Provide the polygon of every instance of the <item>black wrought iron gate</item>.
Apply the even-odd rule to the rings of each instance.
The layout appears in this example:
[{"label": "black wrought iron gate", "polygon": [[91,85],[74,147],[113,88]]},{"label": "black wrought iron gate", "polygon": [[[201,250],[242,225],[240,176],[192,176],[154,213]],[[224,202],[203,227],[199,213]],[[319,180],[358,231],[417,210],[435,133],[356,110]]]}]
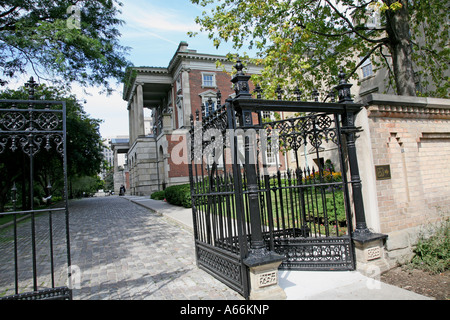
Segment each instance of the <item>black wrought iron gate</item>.
[{"label": "black wrought iron gate", "polygon": [[[0,230],[0,300],[9,299],[43,300],[72,299],[71,281],[71,269],[67,180],[66,115],[66,103],[61,101],[35,100],[34,93],[36,85],[32,77],[26,85],[29,89],[29,100],[0,100],[0,160],[1,175],[4,180],[1,185],[3,194],[10,198],[9,205],[5,205],[5,212],[0,213],[0,219],[11,219],[11,226]],[[47,175],[44,175],[44,168],[37,166],[46,162],[45,168]],[[48,179],[42,187],[43,176]],[[54,179],[55,175],[59,175],[58,179]],[[42,183],[37,183],[39,177]]]},{"label": "black wrought iron gate", "polygon": [[[249,77],[242,72],[242,63],[236,64],[237,74],[232,80],[235,87],[236,97],[221,104],[219,91],[216,104],[211,101],[191,118],[191,161],[189,165],[197,259],[198,265],[236,290],[247,298],[249,294],[248,264],[249,255],[256,257],[272,252],[285,257],[280,268],[292,270],[353,270],[355,265],[352,237],[354,233],[366,229],[354,140],[355,136],[354,116],[362,106],[354,104],[350,97],[350,85],[344,79],[344,73],[340,74],[341,81],[337,88],[340,103],[330,103],[295,101],[283,101],[280,94],[277,100],[263,100],[260,96],[261,89],[257,87],[258,98],[253,99],[249,91]],[[274,113],[284,114],[282,119],[274,120]],[[352,220],[356,220],[356,229],[353,228]],[[348,195],[352,188],[352,200]],[[293,94],[301,95],[298,89]]]}]

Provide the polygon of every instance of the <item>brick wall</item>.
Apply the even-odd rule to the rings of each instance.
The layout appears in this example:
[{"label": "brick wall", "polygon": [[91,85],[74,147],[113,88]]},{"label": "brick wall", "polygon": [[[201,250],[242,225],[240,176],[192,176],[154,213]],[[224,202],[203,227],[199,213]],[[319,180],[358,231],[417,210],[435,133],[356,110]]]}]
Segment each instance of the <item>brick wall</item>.
[{"label": "brick wall", "polygon": [[379,113],[372,110],[372,115],[368,114],[371,134],[374,165],[382,165],[389,164],[391,168],[391,179],[376,181],[381,231],[387,233],[428,223],[436,222],[442,213],[448,213],[450,206],[450,136],[442,138],[430,136],[431,133],[450,133],[450,119],[426,119],[403,113],[391,114],[387,117],[378,117]]},{"label": "brick wall", "polygon": [[[371,194],[365,193],[364,199],[370,227],[388,235],[387,248],[391,258],[398,259],[400,251],[403,256],[410,256],[418,236],[429,226],[450,216],[450,100],[417,98],[412,101],[408,98],[402,101],[402,97],[383,95],[375,95],[367,101],[366,112],[359,117],[367,117],[365,122],[360,119],[360,123],[366,123],[364,130],[368,131],[359,143],[370,143],[370,152],[359,152],[358,159],[362,164],[363,188],[376,192],[375,203],[369,208]],[[374,166],[389,165],[391,170],[391,178],[384,180],[375,179],[375,174],[369,175],[365,170],[375,170]]]},{"label": "brick wall", "polygon": [[212,73],[211,71],[197,70],[191,70],[189,74],[190,89],[191,95],[191,99],[192,113],[194,114],[197,109],[201,111],[202,100],[199,94],[209,90],[216,92],[219,88],[222,95],[222,104],[225,100],[230,95],[234,93],[234,90],[232,89],[231,76],[224,72],[219,71],[215,72],[216,83],[216,87],[202,87],[202,72]]}]

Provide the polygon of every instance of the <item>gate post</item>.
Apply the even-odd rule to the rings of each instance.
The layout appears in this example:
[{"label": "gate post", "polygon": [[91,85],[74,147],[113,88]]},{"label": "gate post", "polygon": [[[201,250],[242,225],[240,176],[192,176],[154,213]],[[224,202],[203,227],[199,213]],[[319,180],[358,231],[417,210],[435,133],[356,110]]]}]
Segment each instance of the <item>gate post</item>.
[{"label": "gate post", "polygon": [[[367,227],[365,216],[361,187],[362,187],[360,177],[357,159],[355,141],[355,134],[359,130],[355,127],[354,120],[354,112],[345,108],[345,112],[342,119],[343,125],[342,130],[346,137],[346,143],[351,177],[352,189],[355,213],[356,227],[354,233],[354,237],[360,237],[370,232]],[[340,80],[339,84],[336,88],[338,91],[339,99],[339,103],[348,104],[352,104],[353,102],[350,93],[350,89],[353,85],[347,83],[345,79],[345,74],[340,70],[339,76]]]},{"label": "gate post", "polygon": [[[383,261],[383,241],[388,236],[384,234],[374,233],[367,228],[362,191],[362,187],[357,157],[355,142],[355,134],[361,130],[355,126],[355,111],[345,106],[345,112],[342,119],[343,124],[342,131],[346,137],[347,152],[351,177],[352,191],[354,207],[356,227],[352,234],[352,239],[355,243],[356,251],[356,261],[363,264],[357,268],[361,271],[373,270],[372,266],[368,266],[368,262],[372,260],[380,260],[376,262]],[[345,75],[342,70],[338,73],[340,79],[339,84],[336,88],[338,92],[339,99],[339,103],[346,104],[353,104],[350,89],[353,85],[346,82]],[[370,271],[372,276],[374,271]]]},{"label": "gate post", "polygon": [[[249,268],[250,274],[250,300],[273,299],[285,299],[286,295],[278,284],[278,268],[285,257],[267,249],[265,243],[262,232],[261,211],[259,200],[259,191],[256,166],[257,164],[255,141],[246,134],[244,142],[245,146],[245,160],[244,169],[246,173],[250,220],[251,239],[248,257],[243,260],[244,264]],[[235,99],[251,99],[251,95],[249,91],[249,82],[250,76],[245,75],[242,70],[244,67],[239,59],[235,67],[237,73],[233,79],[231,80],[234,84],[236,95]],[[244,132],[253,129],[253,124],[252,113],[248,110],[243,110],[240,115],[240,124],[244,128]],[[237,145],[234,146],[236,152]]]}]

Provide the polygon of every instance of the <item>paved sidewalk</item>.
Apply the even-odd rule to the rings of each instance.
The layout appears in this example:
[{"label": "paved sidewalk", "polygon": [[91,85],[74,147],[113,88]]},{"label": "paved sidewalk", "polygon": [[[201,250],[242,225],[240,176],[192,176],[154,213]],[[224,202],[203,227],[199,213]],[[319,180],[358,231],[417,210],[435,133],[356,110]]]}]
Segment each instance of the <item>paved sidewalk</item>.
[{"label": "paved sidewalk", "polygon": [[[307,271],[279,271],[279,281],[280,285],[285,291],[288,300],[432,300],[431,298],[378,281],[367,277],[356,271],[317,272]],[[176,222],[185,229],[192,232],[192,210],[171,205],[163,201],[152,200],[148,197],[126,196],[128,200],[151,210]]]},{"label": "paved sidewalk", "polygon": [[92,299],[141,300],[165,300],[242,299],[241,296],[196,266],[192,234],[160,215],[154,214],[147,209],[129,202],[121,197],[111,196],[111,197],[87,199],[71,203],[72,262],[80,267],[82,274],[81,289],[74,291],[74,298],[84,300]]},{"label": "paved sidewalk", "polygon": [[[70,217],[71,257],[72,265],[79,269],[79,287],[73,290],[73,300],[244,300],[240,295],[196,266],[193,234],[165,217],[117,196],[110,196],[69,201]],[[11,236],[5,231],[0,235],[0,295],[11,295],[14,287],[13,261]],[[38,280],[40,289],[51,285],[47,270],[49,262],[47,240],[48,236],[47,216],[37,217],[38,251]],[[29,246],[30,238],[26,235],[30,225],[25,223],[18,226],[21,243],[19,254],[21,258],[19,262],[21,292],[27,292],[32,287],[29,261]],[[56,247],[64,237],[61,226],[62,220],[55,216],[54,221],[55,259],[57,267],[56,286],[66,286],[67,274],[64,245]],[[75,272],[74,278],[75,284],[78,280]]]},{"label": "paved sidewalk", "polygon": [[[142,197],[126,197],[111,196],[76,200],[69,202],[72,264],[79,268],[80,286],[74,289],[73,298],[77,300],[244,300],[240,295],[196,266],[192,225],[191,210],[170,205],[162,201],[157,201]],[[362,300],[379,299],[387,299],[425,300],[429,298],[395,287],[387,285],[366,277],[357,272],[317,272],[279,271],[280,286],[285,290],[288,299],[358,299]],[[10,230],[1,230],[0,235],[0,296],[12,294],[14,278],[10,266],[13,259]],[[47,215],[36,217],[38,260],[39,287],[44,288],[50,286],[48,252],[48,232]],[[55,216],[53,222],[53,237],[55,244],[56,286],[66,286],[67,274],[63,228],[64,222],[63,215]],[[20,286],[25,293],[31,286],[30,267],[25,265],[30,262],[30,250],[29,223],[22,223],[17,226],[20,242],[19,250]]]}]

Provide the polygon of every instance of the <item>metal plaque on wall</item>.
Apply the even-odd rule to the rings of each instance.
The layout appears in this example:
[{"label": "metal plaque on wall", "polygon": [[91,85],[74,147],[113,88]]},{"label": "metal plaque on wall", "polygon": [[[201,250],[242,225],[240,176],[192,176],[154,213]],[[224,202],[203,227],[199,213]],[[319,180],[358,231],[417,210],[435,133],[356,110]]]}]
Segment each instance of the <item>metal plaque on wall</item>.
[{"label": "metal plaque on wall", "polygon": [[375,166],[376,175],[376,179],[379,180],[384,180],[391,179],[391,174],[390,165],[381,165],[379,166]]}]

